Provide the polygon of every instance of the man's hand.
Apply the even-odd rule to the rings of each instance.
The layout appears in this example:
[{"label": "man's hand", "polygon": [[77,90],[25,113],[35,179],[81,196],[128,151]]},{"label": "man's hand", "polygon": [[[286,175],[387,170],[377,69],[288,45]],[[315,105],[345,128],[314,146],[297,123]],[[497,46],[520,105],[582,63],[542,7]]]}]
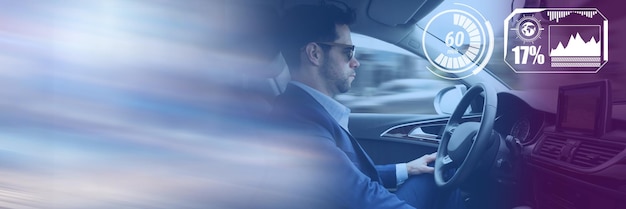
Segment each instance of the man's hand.
[{"label": "man's hand", "polygon": [[416,175],[424,173],[433,173],[434,169],[433,167],[429,167],[428,164],[436,159],[436,155],[437,153],[436,152],[431,154],[425,155],[406,164],[407,166],[407,170],[409,175]]}]

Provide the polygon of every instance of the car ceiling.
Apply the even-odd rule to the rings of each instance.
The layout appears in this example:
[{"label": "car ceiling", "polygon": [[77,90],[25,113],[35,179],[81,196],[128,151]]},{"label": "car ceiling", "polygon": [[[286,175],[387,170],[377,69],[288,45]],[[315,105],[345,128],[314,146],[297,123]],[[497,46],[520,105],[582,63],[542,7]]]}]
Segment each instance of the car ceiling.
[{"label": "car ceiling", "polygon": [[[421,31],[416,31],[415,24],[422,18],[440,4],[444,0],[324,0],[330,3],[339,1],[344,3],[356,11],[357,17],[355,24],[351,26],[352,32],[358,33],[379,39],[396,45],[409,51],[419,54],[421,53],[419,41],[417,37],[421,37]],[[269,5],[280,13],[287,9],[299,4],[320,4],[323,0],[266,0],[262,1],[244,0],[243,2],[258,5]]]}]

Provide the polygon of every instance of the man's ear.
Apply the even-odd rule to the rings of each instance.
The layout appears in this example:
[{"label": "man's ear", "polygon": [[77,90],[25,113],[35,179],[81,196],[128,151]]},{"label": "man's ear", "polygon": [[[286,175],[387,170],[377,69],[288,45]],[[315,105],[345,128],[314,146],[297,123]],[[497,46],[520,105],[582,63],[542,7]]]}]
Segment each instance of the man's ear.
[{"label": "man's ear", "polygon": [[305,55],[307,60],[312,64],[315,66],[319,66],[322,64],[323,60],[322,61],[323,56],[323,52],[324,53],[319,45],[312,43],[308,43],[310,44],[307,44],[304,51],[305,51]]}]

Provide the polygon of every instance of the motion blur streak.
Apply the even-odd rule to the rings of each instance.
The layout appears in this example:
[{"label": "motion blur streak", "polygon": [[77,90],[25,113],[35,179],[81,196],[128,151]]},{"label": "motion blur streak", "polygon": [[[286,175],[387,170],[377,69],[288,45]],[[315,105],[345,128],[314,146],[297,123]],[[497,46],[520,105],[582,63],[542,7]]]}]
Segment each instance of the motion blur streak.
[{"label": "motion blur streak", "polygon": [[[269,203],[290,195],[290,187],[312,187],[317,182],[306,179],[315,175],[304,169],[293,169],[301,162],[322,157],[305,151],[271,142],[290,138],[285,133],[270,125],[260,126],[255,119],[240,117],[246,109],[246,92],[235,87],[243,73],[254,74],[245,70],[257,64],[255,59],[227,52],[216,46],[224,41],[223,37],[246,25],[231,25],[227,14],[238,14],[224,1],[186,1],[146,0],[68,1],[0,0],[0,208],[245,208],[250,202]],[[270,187],[259,183],[258,179],[269,179],[279,182]],[[278,180],[292,183],[282,185]]]}]

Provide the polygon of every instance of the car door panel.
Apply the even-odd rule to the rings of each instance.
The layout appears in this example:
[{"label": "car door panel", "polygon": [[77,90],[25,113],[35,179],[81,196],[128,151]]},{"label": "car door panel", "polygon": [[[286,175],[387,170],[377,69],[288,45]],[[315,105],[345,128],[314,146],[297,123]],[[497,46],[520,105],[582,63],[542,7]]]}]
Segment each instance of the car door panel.
[{"label": "car door panel", "polygon": [[[427,141],[416,138],[391,136],[385,133],[396,128],[401,128],[407,124],[427,124],[433,121],[447,120],[445,116],[435,115],[394,114],[379,114],[356,113],[351,114],[349,127],[352,134],[359,142],[368,154],[376,164],[384,164],[406,162],[417,158],[425,154],[436,152],[439,142]],[[408,129],[413,129],[413,127],[409,127]]]},{"label": "car door panel", "polygon": [[[368,154],[376,164],[385,164],[407,162],[424,155],[432,153],[437,151],[441,134],[449,118],[443,115],[391,114],[352,113],[350,117],[350,122],[349,126],[351,134],[356,138]],[[464,117],[463,121],[479,121],[481,116],[470,116]]]}]

